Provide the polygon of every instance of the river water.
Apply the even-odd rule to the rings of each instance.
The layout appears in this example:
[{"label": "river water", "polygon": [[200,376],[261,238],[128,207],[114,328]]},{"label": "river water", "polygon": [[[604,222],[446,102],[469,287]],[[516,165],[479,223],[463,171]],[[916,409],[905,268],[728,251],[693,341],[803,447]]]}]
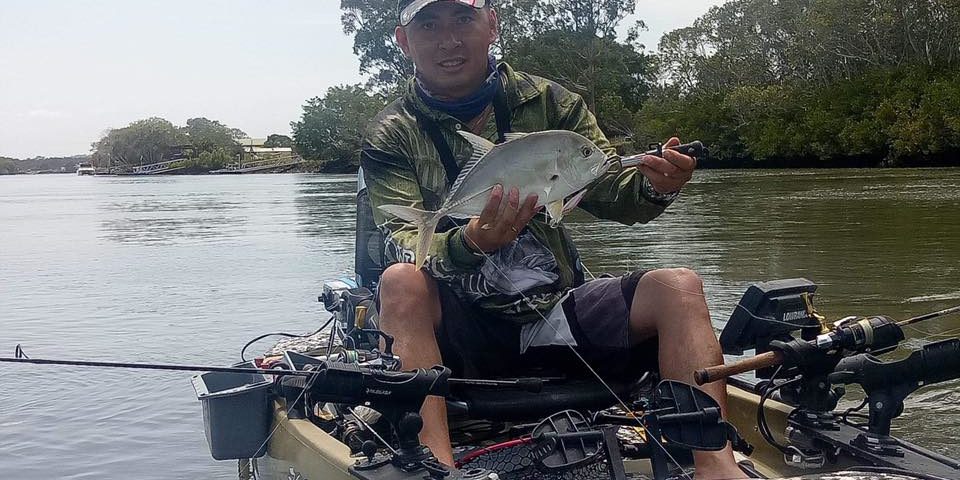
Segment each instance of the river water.
[{"label": "river water", "polygon": [[[264,332],[310,332],[328,317],[315,299],[323,281],[352,272],[355,182],[352,176],[284,175],[113,177],[45,176],[0,177],[0,356],[11,355],[18,342],[32,357],[225,365],[237,361],[244,342]],[[873,170],[701,171],[675,204],[650,225],[627,227],[576,214],[568,222],[591,272],[622,271],[639,267],[688,266],[702,274],[716,327],[721,327],[750,282],[803,276],[820,284],[818,307],[832,320],[847,315],[887,314],[899,319],[960,304],[960,169]],[[212,461],[206,448],[200,410],[187,373],[0,364],[0,476],[27,479],[177,478],[236,478],[236,463]],[[960,394],[951,383],[926,388],[910,398],[895,431],[906,438],[952,456],[960,456],[954,437],[960,430]],[[960,333],[960,317],[932,320],[909,332],[908,346],[914,349],[943,332]]]}]

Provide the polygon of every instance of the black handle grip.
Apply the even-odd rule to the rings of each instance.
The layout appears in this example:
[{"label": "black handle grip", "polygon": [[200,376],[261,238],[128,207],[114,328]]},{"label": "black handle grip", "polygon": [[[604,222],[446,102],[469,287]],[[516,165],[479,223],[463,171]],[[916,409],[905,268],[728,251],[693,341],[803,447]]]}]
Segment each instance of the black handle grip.
[{"label": "black handle grip", "polygon": [[[667,148],[676,151],[685,155],[697,158],[704,158],[709,154],[707,149],[699,140]],[[652,144],[651,147],[655,147],[644,153],[648,155],[653,155],[662,156],[662,145],[658,144]]]}]

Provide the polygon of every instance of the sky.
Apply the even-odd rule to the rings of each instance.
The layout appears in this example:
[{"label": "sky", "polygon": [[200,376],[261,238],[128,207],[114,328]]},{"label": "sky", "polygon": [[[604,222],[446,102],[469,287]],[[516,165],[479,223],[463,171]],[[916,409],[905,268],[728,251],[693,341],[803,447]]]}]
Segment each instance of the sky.
[{"label": "sky", "polygon": [[[89,153],[91,144],[110,129],[122,127],[138,119],[159,116],[181,126],[190,118],[204,116],[261,138],[273,133],[289,134],[290,122],[298,119],[305,100],[323,94],[329,86],[361,82],[358,61],[352,51],[352,39],[341,32],[339,0],[0,0],[0,156],[18,158],[63,156]],[[637,14],[649,27],[640,40],[653,51],[661,34],[686,25],[723,0],[637,0]]]}]

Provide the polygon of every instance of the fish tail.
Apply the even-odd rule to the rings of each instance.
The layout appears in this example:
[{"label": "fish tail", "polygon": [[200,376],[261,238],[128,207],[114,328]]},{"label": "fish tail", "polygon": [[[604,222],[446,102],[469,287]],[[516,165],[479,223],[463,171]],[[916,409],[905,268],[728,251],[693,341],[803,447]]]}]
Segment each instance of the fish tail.
[{"label": "fish tail", "polygon": [[407,206],[395,205],[385,205],[378,207],[385,212],[412,223],[418,228],[418,237],[415,255],[415,267],[418,269],[422,267],[429,252],[429,248],[437,226],[440,220],[445,215],[441,212],[427,211]]}]

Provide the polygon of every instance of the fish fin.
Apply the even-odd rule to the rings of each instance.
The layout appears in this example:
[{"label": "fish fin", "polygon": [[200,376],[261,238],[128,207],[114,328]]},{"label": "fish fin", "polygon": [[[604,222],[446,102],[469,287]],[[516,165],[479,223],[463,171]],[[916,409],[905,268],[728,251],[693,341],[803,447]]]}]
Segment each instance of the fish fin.
[{"label": "fish fin", "polygon": [[571,197],[570,196],[564,204],[562,212],[565,214],[576,208],[579,203],[585,195],[588,190],[584,189],[579,192]]},{"label": "fish fin", "polygon": [[470,143],[472,147],[472,158],[477,158],[481,157],[490,151],[495,146],[494,143],[484,138],[464,130],[460,130],[456,132]]},{"label": "fish fin", "polygon": [[412,223],[418,228],[418,237],[415,255],[415,265],[417,269],[421,268],[425,262],[439,220],[445,215],[441,212],[427,211],[411,207],[399,205],[381,205],[379,208],[383,211],[390,214]]},{"label": "fish fin", "polygon": [[485,155],[494,147],[493,143],[486,139],[466,131],[461,130],[457,132],[471,144],[472,151],[470,159],[463,166],[458,176],[449,190],[451,196],[457,191],[467,176],[479,162],[481,158]]},{"label": "fish fin", "polygon": [[509,133],[504,133],[504,143],[519,139],[525,137],[529,135],[529,133],[517,132],[513,132]]},{"label": "fish fin", "polygon": [[551,227],[555,227],[559,225],[564,213],[563,211],[564,203],[562,199],[560,200],[556,200],[547,204],[546,207],[546,211],[550,220],[549,224]]}]

